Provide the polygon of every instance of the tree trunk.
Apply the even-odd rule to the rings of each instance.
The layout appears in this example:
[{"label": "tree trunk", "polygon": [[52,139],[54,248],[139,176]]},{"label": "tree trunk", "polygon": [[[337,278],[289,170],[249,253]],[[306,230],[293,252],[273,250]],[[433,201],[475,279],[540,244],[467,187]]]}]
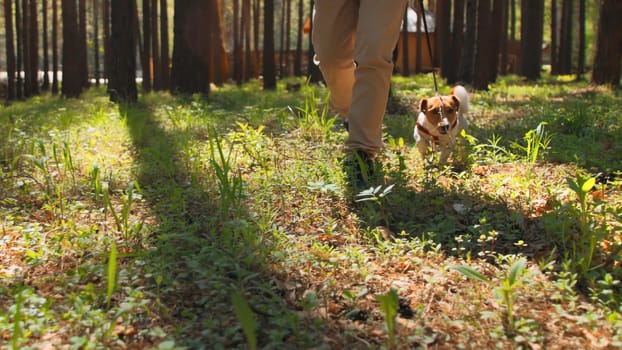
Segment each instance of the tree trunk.
[{"label": "tree trunk", "polygon": [[111,102],[128,103],[133,103],[137,101],[136,70],[136,44],[134,35],[128,35],[128,27],[132,33],[132,28],[136,28],[136,4],[135,0],[111,0],[111,41],[115,44],[111,46],[111,62],[108,88]]},{"label": "tree trunk", "polygon": [[15,51],[14,42],[13,19],[12,0],[4,0],[4,12],[5,28],[6,38],[5,38],[7,62],[7,94],[6,98],[8,101],[15,100],[16,96],[15,76],[16,70]]},{"label": "tree trunk", "polygon": [[23,89],[25,98],[32,97],[32,87],[33,75],[31,63],[32,56],[30,55],[32,35],[30,25],[30,1],[36,1],[34,0],[22,0],[22,48],[22,54],[24,77]]},{"label": "tree trunk", "polygon": [[[315,54],[313,45],[312,40],[309,40],[308,59],[307,74],[309,77],[309,82],[314,82],[316,83],[322,81],[323,77],[319,68],[314,62],[314,56]],[[310,7],[310,12],[309,14],[310,18],[313,18],[313,10],[315,1],[311,0]],[[313,21],[311,21],[310,36],[312,36],[313,28]]]},{"label": "tree trunk", "polygon": [[551,34],[550,52],[550,56],[551,74],[556,75],[560,72],[558,56],[559,47],[558,38],[558,33],[559,29],[558,22],[558,11],[557,0],[551,0],[551,23],[550,30]]},{"label": "tree trunk", "polygon": [[279,36],[279,46],[278,73],[281,78],[285,75],[284,71],[285,63],[284,57],[285,51],[284,52],[285,46],[284,44],[285,40],[285,14],[286,10],[285,1],[282,1],[281,6],[281,12]]},{"label": "tree trunk", "polygon": [[562,0],[562,11],[559,41],[559,73],[564,75],[572,73],[572,44],[573,22],[573,0]]},{"label": "tree trunk", "polygon": [[154,90],[161,90],[160,55],[159,41],[158,30],[158,5],[157,0],[151,0],[151,47],[152,53],[150,56],[152,61],[150,65],[152,70],[152,86]]},{"label": "tree trunk", "polygon": [[618,17],[622,10],[622,1],[616,0],[601,0],[595,57],[592,75],[592,82],[598,84],[610,84],[614,86],[620,86],[622,51],[622,25]]},{"label": "tree trunk", "polygon": [[503,30],[504,27],[503,22],[503,13],[505,12],[506,0],[493,0],[493,4],[491,16],[491,26],[490,37],[491,49],[489,53],[490,65],[490,70],[489,83],[495,82],[498,76],[498,71],[500,59],[499,54],[501,50],[501,43],[506,39]]},{"label": "tree trunk", "polygon": [[100,85],[100,76],[101,74],[100,69],[99,52],[100,48],[99,39],[99,0],[93,0],[93,41],[94,49],[93,47],[94,65],[94,69],[95,85],[98,86]]},{"label": "tree trunk", "polygon": [[47,0],[42,0],[42,24],[43,28],[42,32],[43,48],[43,77],[41,89],[47,92],[50,88],[49,69],[49,56],[48,33],[48,9]]},{"label": "tree trunk", "polygon": [[474,67],[473,74],[473,88],[480,90],[487,90],[491,74],[490,71],[497,67],[491,67],[492,63],[490,57],[493,49],[492,44],[492,33],[490,5],[490,0],[479,0],[477,8],[477,23],[475,47]]},{"label": "tree trunk", "polygon": [[84,89],[90,85],[88,73],[88,66],[87,59],[88,55],[87,50],[87,31],[86,8],[86,0],[79,0],[79,35],[80,51],[75,54],[79,55],[80,59],[79,61],[82,78],[82,82]]},{"label": "tree trunk", "polygon": [[160,46],[161,58],[160,62],[161,66],[161,77],[162,89],[166,90],[170,88],[170,59],[169,52],[170,48],[169,44],[168,25],[168,6],[166,0],[160,0],[160,28],[162,28],[160,32]]},{"label": "tree trunk", "polygon": [[79,61],[80,59],[78,54],[80,47],[78,24],[78,14],[76,0],[61,0],[62,10],[63,45],[62,50],[62,92],[63,96],[70,98],[76,98],[80,96],[83,87],[81,70]]},{"label": "tree trunk", "polygon": [[237,85],[241,85],[242,83],[243,56],[242,51],[241,36],[241,21],[239,0],[233,0],[233,66],[233,78]]},{"label": "tree trunk", "polygon": [[521,41],[519,65],[519,75],[531,80],[535,80],[540,77],[540,73],[542,58],[542,45],[544,5],[544,0],[523,0],[521,3]]},{"label": "tree trunk", "polygon": [[24,66],[23,55],[23,29],[22,12],[21,7],[20,0],[16,0],[15,5],[15,17],[16,39],[16,69],[17,73],[16,80],[16,98],[21,100],[24,96],[24,82],[22,74],[23,64]]},{"label": "tree trunk", "polygon": [[173,93],[190,94],[199,93],[207,97],[209,93],[209,83],[211,78],[209,74],[209,61],[208,44],[204,39],[205,33],[209,33],[209,7],[204,0],[176,0],[175,5],[173,51],[171,81],[171,89]]},{"label": "tree trunk", "polygon": [[274,0],[264,0],[264,25],[263,56],[263,88],[267,90],[276,90],[275,54],[274,41]]},{"label": "tree trunk", "polygon": [[148,92],[152,90],[152,72],[151,45],[152,41],[151,39],[152,35],[151,28],[152,30],[151,22],[152,18],[151,11],[151,0],[142,0],[142,16],[143,22],[142,49],[140,53],[142,70],[142,87],[143,91]]},{"label": "tree trunk", "polygon": [[59,82],[58,75],[59,67],[58,44],[58,29],[59,25],[58,20],[58,0],[52,0],[52,70],[53,68],[52,77],[52,93],[56,95],[59,91]]},{"label": "tree trunk", "polygon": [[111,44],[110,40],[111,35],[110,30],[110,0],[103,0],[102,3],[103,35],[104,55],[104,76],[109,79],[110,68],[111,62]]},{"label": "tree trunk", "polygon": [[500,56],[499,73],[502,75],[506,75],[508,66],[508,39],[509,17],[509,4],[508,0],[503,0],[504,5],[501,17],[501,22],[500,45]]},{"label": "tree trunk", "polygon": [[38,19],[37,4],[37,0],[30,0],[29,5],[29,32],[30,30],[29,38],[30,72],[30,89],[31,95],[37,95],[40,93],[38,77],[39,50],[39,36]]},{"label": "tree trunk", "polygon": [[303,0],[298,0],[298,24],[296,45],[294,63],[294,76],[298,77],[302,76],[302,47],[304,24],[304,5]]},{"label": "tree trunk", "polygon": [[475,47],[476,43],[477,17],[477,0],[467,0],[466,7],[466,27],[464,44],[460,61],[460,64],[458,76],[461,81],[465,83],[471,83],[473,80]]},{"label": "tree trunk", "polygon": [[253,63],[252,57],[251,46],[251,14],[250,16],[251,9],[251,5],[250,0],[243,0],[242,5],[242,18],[243,24],[244,46],[244,81],[248,81],[251,77],[256,75],[256,68]]},{"label": "tree trunk", "polygon": [[444,69],[445,74],[448,84],[454,84],[459,81],[458,74],[459,60],[463,44],[464,17],[465,1],[463,0],[457,0],[454,2],[453,21],[453,30],[451,34],[450,43],[448,54],[447,63]]},{"label": "tree trunk", "polygon": [[585,61],[586,39],[586,5],[585,0],[579,0],[579,20],[578,43],[579,47],[578,48],[577,76],[577,80],[581,80],[585,71]]},{"label": "tree trunk", "polygon": [[436,3],[435,32],[436,47],[435,57],[437,57],[437,63],[440,68],[440,72],[442,77],[446,78],[445,69],[449,65],[451,60],[449,55],[451,32],[451,2],[448,0],[438,0]]}]

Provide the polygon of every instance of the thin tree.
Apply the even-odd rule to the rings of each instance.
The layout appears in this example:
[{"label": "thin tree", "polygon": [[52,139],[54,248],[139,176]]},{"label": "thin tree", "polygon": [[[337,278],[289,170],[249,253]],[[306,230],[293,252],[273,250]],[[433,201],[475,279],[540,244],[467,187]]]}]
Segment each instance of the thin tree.
[{"label": "thin tree", "polygon": [[100,57],[99,53],[100,49],[99,36],[99,8],[100,10],[99,0],[92,0],[93,2],[93,43],[94,69],[95,85],[98,86],[100,85],[100,79],[101,75],[100,66]]},{"label": "thin tree", "polygon": [[274,0],[264,0],[264,27],[263,34],[264,32],[263,47],[263,88],[267,90],[276,90],[275,52],[274,43]]},{"label": "thin tree", "polygon": [[31,64],[32,57],[30,53],[31,47],[32,33],[30,25],[30,2],[35,0],[22,0],[22,12],[21,23],[22,43],[21,47],[22,51],[23,68],[24,74],[23,91],[25,99],[26,98],[33,96],[32,85],[33,77],[32,65]]},{"label": "thin tree", "polygon": [[[153,87],[154,90],[161,90],[161,76],[160,67],[161,69],[160,60],[160,54],[158,30],[158,7],[157,0],[151,0],[151,41],[152,41],[151,45],[152,55],[151,53],[152,60],[151,67],[152,69]],[[148,0],[142,0],[146,2]]]},{"label": "thin tree", "polygon": [[294,63],[294,75],[298,77],[302,76],[302,47],[303,41],[304,19],[304,5],[303,0],[299,0],[297,10],[298,15],[296,43]]},{"label": "thin tree", "polygon": [[111,47],[111,61],[108,85],[108,89],[111,101],[123,103],[133,103],[137,101],[136,71],[136,44],[134,35],[128,35],[128,28],[135,28],[137,24],[135,14],[137,10],[135,0],[110,0],[111,9],[111,41],[115,43]]},{"label": "thin tree", "polygon": [[619,14],[622,13],[622,1],[616,0],[600,0],[600,8],[595,56],[592,74],[592,82],[598,84],[610,84],[614,86],[619,86],[620,84],[622,53],[622,22],[619,21]]},{"label": "thin tree", "polygon": [[279,41],[279,48],[278,71],[279,77],[283,77],[285,74],[284,70],[285,66],[285,30],[286,32],[285,25],[285,18],[286,8],[285,1],[282,1],[281,4],[280,20]]},{"label": "thin tree", "polygon": [[558,0],[551,0],[550,13],[551,11],[550,40],[550,56],[551,74],[556,75],[560,72],[558,56],[559,44],[558,33],[559,29],[558,22]]},{"label": "thin tree", "polygon": [[59,66],[58,43],[58,29],[59,25],[58,16],[58,0],[52,0],[52,71],[52,93],[56,95],[59,91],[59,80],[58,76]]},{"label": "thin tree", "polygon": [[506,0],[493,0],[493,5],[491,15],[490,47],[489,58],[490,62],[489,79],[489,83],[495,82],[498,76],[498,69],[500,61],[499,53],[501,50],[502,42],[507,40],[504,33],[503,13],[505,12]]},{"label": "thin tree", "polygon": [[4,0],[4,12],[5,30],[6,36],[5,41],[7,61],[7,94],[6,98],[10,101],[15,99],[16,97],[15,75],[16,71],[15,50],[14,41],[13,18],[12,0]]},{"label": "thin tree", "polygon": [[80,73],[82,77],[82,83],[84,88],[86,88],[90,85],[88,73],[88,64],[87,59],[88,55],[87,48],[87,31],[86,0],[78,0],[78,11],[79,17],[78,21],[79,25],[79,51],[76,53],[79,57]]},{"label": "thin tree", "polygon": [[77,5],[75,0],[63,0],[61,3],[63,43],[62,48],[62,87],[61,91],[63,96],[70,98],[76,98],[80,96],[83,87],[81,69],[79,61],[80,59],[76,53],[80,50],[78,23],[78,12]]},{"label": "thin tree", "polygon": [[29,51],[30,59],[29,57],[30,71],[30,91],[32,95],[38,95],[40,92],[38,77],[39,67],[39,30],[38,21],[37,0],[30,0],[28,9],[29,13]]},{"label": "thin tree", "polygon": [[152,44],[151,35],[152,37],[151,28],[152,30],[151,22],[152,18],[151,13],[151,0],[142,0],[142,16],[143,14],[142,22],[143,26],[142,37],[142,48],[140,53],[142,70],[142,85],[143,91],[147,92],[151,91],[152,87],[151,45]]},{"label": "thin tree", "polygon": [[453,31],[451,32],[450,45],[448,51],[448,56],[446,64],[444,68],[445,76],[449,84],[454,84],[458,82],[458,77],[459,59],[463,45],[465,10],[465,0],[456,0],[454,3],[452,25]]},{"label": "thin tree", "polygon": [[531,80],[535,80],[539,78],[540,74],[542,58],[543,25],[544,9],[544,0],[521,0],[521,41],[519,65],[519,75]]},{"label": "thin tree", "polygon": [[242,0],[242,29],[244,49],[244,55],[243,59],[244,63],[243,78],[246,82],[251,76],[255,75],[256,71],[252,58],[251,45],[251,7],[250,0]]},{"label": "thin tree", "polygon": [[22,75],[23,65],[23,26],[21,5],[20,0],[15,0],[15,17],[16,39],[16,69],[17,73],[16,82],[16,98],[21,100],[24,96],[24,80]]},{"label": "thin tree", "polygon": [[242,28],[243,22],[241,18],[241,14],[239,0],[233,0],[233,78],[235,82],[239,85],[241,85],[243,81],[243,74],[242,72],[243,68],[242,35]]},{"label": "thin tree", "polygon": [[110,28],[110,0],[102,0],[102,20],[103,34],[104,56],[104,75],[108,80],[110,71],[111,57],[111,52],[110,45],[111,47],[110,39],[111,35]]},{"label": "thin tree", "polygon": [[577,80],[581,80],[585,71],[585,62],[586,40],[586,4],[585,0],[579,0],[579,14],[578,46],[577,78]]},{"label": "thin tree", "polygon": [[451,33],[451,2],[448,0],[436,0],[435,23],[435,35],[436,43],[435,47],[436,49],[435,56],[441,71],[441,76],[446,78],[445,69],[450,63],[449,52]]},{"label": "thin tree", "polygon": [[572,0],[562,0],[562,8],[560,28],[559,55],[558,53],[559,74],[570,74],[572,71],[572,58],[573,46],[572,42],[573,32],[573,9],[574,5]]},{"label": "thin tree", "polygon": [[48,7],[47,0],[42,0],[42,24],[43,28],[42,32],[43,48],[43,77],[41,89],[47,92],[50,88],[49,69],[49,56],[48,33]]},{"label": "thin tree", "polygon": [[473,81],[474,60],[475,50],[477,23],[477,0],[467,0],[466,7],[466,27],[464,44],[460,61],[460,65],[458,75],[458,79],[463,82],[468,83]]},{"label": "thin tree", "polygon": [[492,30],[493,30],[491,22],[492,18],[490,10],[490,0],[478,0],[477,13],[477,21],[474,64],[472,84],[474,88],[480,90],[487,90],[491,75],[490,71],[497,68],[492,66],[491,57],[491,52],[493,51],[492,42]]},{"label": "thin tree", "polygon": [[169,46],[168,23],[168,6],[166,0],[160,0],[160,28],[162,28],[160,32],[160,37],[161,57],[160,61],[161,67],[161,83],[162,89],[166,90],[170,88],[170,65]]}]

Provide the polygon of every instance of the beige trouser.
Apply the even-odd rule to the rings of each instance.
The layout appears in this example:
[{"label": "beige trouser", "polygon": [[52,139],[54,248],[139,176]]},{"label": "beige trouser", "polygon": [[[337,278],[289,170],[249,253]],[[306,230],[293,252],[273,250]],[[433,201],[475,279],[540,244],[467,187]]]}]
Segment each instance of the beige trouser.
[{"label": "beige trouser", "polygon": [[372,154],[378,153],[382,148],[382,124],[386,107],[393,65],[392,60],[392,52],[397,42],[400,30],[400,24],[405,10],[406,0],[315,0],[316,11],[314,18],[312,38],[319,66],[331,92],[331,105],[349,121],[349,136],[345,145],[352,149],[360,149]]}]

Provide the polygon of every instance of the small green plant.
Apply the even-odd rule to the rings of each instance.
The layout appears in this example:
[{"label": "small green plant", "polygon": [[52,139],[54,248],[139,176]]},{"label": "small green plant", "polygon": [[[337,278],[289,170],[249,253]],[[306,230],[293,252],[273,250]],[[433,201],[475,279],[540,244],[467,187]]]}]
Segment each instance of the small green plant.
[{"label": "small green plant", "polygon": [[394,287],[386,294],[376,295],[377,302],[380,302],[380,308],[383,314],[385,322],[385,325],[388,337],[388,341],[387,348],[392,350],[397,345],[396,338],[396,326],[395,319],[396,319],[399,307],[399,299],[397,291]]},{"label": "small green plant", "polygon": [[143,226],[143,221],[138,221],[134,222],[130,221],[131,208],[134,197],[134,193],[135,189],[140,191],[137,181],[130,181],[125,195],[122,199],[122,205],[121,212],[118,213],[113,204],[110,197],[108,183],[104,181],[102,188],[105,207],[108,208],[113,217],[117,230],[122,233],[126,241],[129,241],[130,239],[139,235]]},{"label": "small green plant", "polygon": [[391,217],[391,212],[387,205],[387,197],[392,191],[394,187],[394,183],[385,187],[382,185],[375,187],[370,187],[369,189],[362,191],[356,195],[356,202],[361,202],[372,203],[367,209],[367,216],[374,222],[378,221],[387,226]]},{"label": "small green plant", "polygon": [[216,132],[212,130],[210,140],[210,163],[214,171],[216,178],[220,196],[220,210],[223,215],[229,216],[231,209],[237,208],[243,193],[243,180],[240,171],[234,170],[234,161],[231,156],[233,152],[231,147],[227,153],[223,148],[223,142]]},{"label": "small green plant", "polygon": [[588,194],[595,185],[596,181],[595,177],[584,176],[577,172],[576,179],[567,178],[567,182],[570,189],[574,191],[577,196],[578,202],[577,208],[578,214],[579,239],[572,240],[572,248],[574,260],[578,265],[580,275],[584,277],[592,267],[592,263],[598,239],[600,231],[595,227],[596,221],[590,209],[590,204],[588,201]]},{"label": "small green plant", "polygon": [[299,126],[304,137],[310,140],[328,140],[332,132],[331,131],[336,119],[328,117],[328,110],[330,94],[327,93],[322,103],[321,110],[318,104],[314,88],[308,87],[306,90],[304,107],[297,107],[298,113],[294,112],[294,110],[290,108],[290,110],[299,121]]},{"label": "small green plant", "polygon": [[505,305],[504,324],[507,335],[513,335],[515,332],[514,305],[518,297],[518,288],[522,287],[523,281],[529,276],[526,272],[526,261],[523,257],[514,260],[506,271],[500,285],[494,287],[493,282],[473,268],[467,265],[457,266],[453,268],[469,278],[480,281],[492,287],[494,295],[500,304]]},{"label": "small green plant", "polygon": [[116,285],[117,265],[117,248],[116,244],[113,240],[112,242],[108,258],[107,275],[107,279],[106,300],[107,308],[109,309],[111,305],[112,295],[114,291]]},{"label": "small green plant", "polygon": [[532,165],[542,158],[544,154],[547,150],[553,137],[545,130],[546,122],[542,122],[534,129],[530,130],[524,135],[523,139],[526,143],[523,145],[515,142],[511,145],[524,153],[524,158],[528,163]]},{"label": "small green plant", "polygon": [[254,318],[254,314],[251,309],[247,301],[244,297],[242,293],[238,292],[233,292],[231,295],[232,302],[235,310],[236,315],[248,342],[249,348],[253,350],[257,348],[257,339],[255,330],[257,326],[256,322]]}]

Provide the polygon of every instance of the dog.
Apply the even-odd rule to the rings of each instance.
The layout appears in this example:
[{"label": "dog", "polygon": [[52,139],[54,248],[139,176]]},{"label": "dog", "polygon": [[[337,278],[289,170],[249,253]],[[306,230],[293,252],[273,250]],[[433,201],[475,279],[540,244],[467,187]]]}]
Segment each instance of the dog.
[{"label": "dog", "polygon": [[451,95],[445,96],[439,95],[421,100],[419,108],[420,112],[417,118],[416,125],[414,129],[414,136],[418,150],[424,160],[429,146],[432,146],[432,150],[436,152],[440,146],[439,164],[442,165],[446,163],[449,156],[452,153],[456,138],[462,131],[467,129],[469,123],[466,119],[466,115],[469,109],[469,98],[467,90],[462,85],[457,85],[451,89]]}]

